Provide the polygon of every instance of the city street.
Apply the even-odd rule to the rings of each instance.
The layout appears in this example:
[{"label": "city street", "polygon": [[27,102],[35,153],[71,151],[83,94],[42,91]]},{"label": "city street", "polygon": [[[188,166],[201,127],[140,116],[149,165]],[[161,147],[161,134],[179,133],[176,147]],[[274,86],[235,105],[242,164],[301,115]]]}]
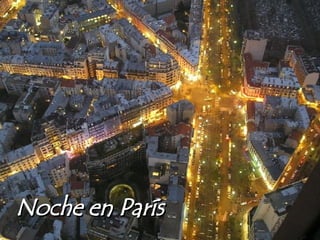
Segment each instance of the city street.
[{"label": "city street", "polygon": [[230,13],[233,7],[228,0],[221,0],[213,5],[208,1],[204,1],[205,6],[201,62],[202,71],[202,78],[197,82],[190,82],[186,80],[176,94],[177,98],[187,98],[196,105],[196,115],[194,125],[194,131],[193,146],[195,150],[188,173],[188,191],[186,195],[187,212],[184,224],[184,239],[247,239],[247,230],[243,221],[248,210],[256,204],[261,195],[267,191],[261,177],[255,174],[245,153],[245,139],[246,135],[245,118],[245,101],[238,92],[241,85],[241,78],[233,78],[238,74],[232,72],[231,56],[241,54],[230,47],[230,43],[237,43],[237,40],[231,40]]},{"label": "city street", "polygon": [[[222,95],[222,97],[212,94],[206,97],[202,100],[198,97],[195,101],[197,106],[203,106],[197,108],[198,112],[195,123],[195,131],[193,143],[196,150],[188,172],[189,176],[189,192],[186,196],[187,210],[187,216],[184,224],[186,228],[185,235],[187,239],[240,239],[242,226],[241,220],[249,205],[257,202],[255,196],[256,186],[260,188],[258,193],[262,193],[266,190],[261,178],[253,178],[249,177],[251,170],[250,162],[244,156],[244,137],[242,131],[244,124],[244,117],[242,107],[234,110],[233,106],[239,105],[237,98]],[[191,94],[199,91],[194,89],[189,96],[196,99],[196,94]]]},{"label": "city street", "polygon": [[[320,146],[319,88],[320,58],[318,49],[296,47],[313,35],[320,40],[320,28],[315,32],[307,13],[315,19],[319,16],[311,0],[301,5],[296,1],[237,1],[233,0],[151,1],[142,0],[63,1],[5,0],[0,8],[1,15],[0,88],[0,239],[151,239],[228,240],[269,239],[298,230],[296,220],[300,221],[300,239],[318,239],[318,213],[314,209],[317,204],[313,188],[314,169],[319,164]],[[91,211],[68,217],[51,212],[32,214],[13,215],[21,202],[45,202],[48,210],[50,203],[60,202],[63,195],[70,196],[70,203],[83,203],[89,208],[104,201],[102,212],[99,216]],[[280,188],[309,177],[310,181],[303,187]],[[278,53],[286,45],[285,57],[278,62]],[[103,214],[105,207],[112,209],[109,214]],[[292,41],[282,33],[296,36]],[[261,200],[263,195],[274,190],[278,191],[267,195]],[[310,206],[306,212],[302,205]]]},{"label": "city street", "polygon": [[10,9],[1,17],[0,22],[0,29],[2,29],[7,23],[8,22],[12,19],[17,18],[17,16],[16,16],[19,10],[25,5],[26,1],[24,0],[16,0],[14,1],[13,1]]}]

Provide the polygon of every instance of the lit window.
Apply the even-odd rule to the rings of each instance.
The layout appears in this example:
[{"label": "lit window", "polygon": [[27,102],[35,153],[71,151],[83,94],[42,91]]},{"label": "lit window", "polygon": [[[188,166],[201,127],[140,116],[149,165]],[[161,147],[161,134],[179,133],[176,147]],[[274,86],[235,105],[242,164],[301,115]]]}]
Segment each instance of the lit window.
[{"label": "lit window", "polygon": [[154,172],[153,171],[152,176],[158,177],[160,175],[159,172]]}]

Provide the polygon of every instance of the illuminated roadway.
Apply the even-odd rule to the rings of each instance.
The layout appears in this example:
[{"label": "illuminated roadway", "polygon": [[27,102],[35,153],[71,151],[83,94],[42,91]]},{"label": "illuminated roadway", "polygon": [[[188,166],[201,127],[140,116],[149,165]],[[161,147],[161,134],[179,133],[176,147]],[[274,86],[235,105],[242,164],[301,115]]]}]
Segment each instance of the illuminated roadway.
[{"label": "illuminated roadway", "polygon": [[[187,214],[184,220],[184,238],[188,240],[215,239],[225,240],[230,239],[246,239],[246,234],[240,234],[247,232],[241,226],[242,222],[248,209],[253,206],[254,197],[248,194],[256,191],[256,186],[260,186],[259,194],[264,193],[264,187],[259,177],[249,183],[248,178],[250,168],[247,159],[243,156],[244,140],[242,132],[244,127],[244,101],[234,92],[230,93],[231,89],[240,90],[240,79],[232,80],[233,76],[231,69],[231,56],[236,54],[230,45],[236,41],[231,40],[230,14],[233,8],[228,0],[220,0],[212,1],[204,0],[204,15],[200,62],[202,77],[198,82],[184,81],[182,88],[175,93],[176,100],[186,98],[192,101],[196,107],[196,113],[194,127],[193,147],[195,154],[190,160],[188,172],[188,186],[186,197]],[[219,70],[211,75],[207,73],[213,69],[219,64]],[[122,11],[118,11],[118,17],[125,17]]]},{"label": "illuminated roadway", "polygon": [[[260,175],[251,167],[249,158],[245,152],[244,126],[245,100],[238,92],[241,80],[233,77],[231,56],[237,54],[231,46],[237,43],[236,39],[231,39],[230,16],[233,7],[229,0],[221,0],[217,1],[205,1],[203,36],[201,56],[201,69],[202,77],[199,82],[195,83],[184,82],[183,87],[177,95],[181,98],[185,97],[194,103],[197,110],[196,121],[194,125],[196,133],[193,142],[197,143],[197,153],[192,161],[192,165],[189,172],[189,192],[186,197],[186,201],[188,209],[184,225],[184,239],[219,239],[223,240],[230,239],[248,239],[248,231],[246,223],[248,211],[257,204],[262,194],[268,191]],[[277,184],[277,187],[290,183],[301,177],[295,175],[308,159],[317,157],[320,152],[320,129],[317,131],[312,128],[303,137],[295,154],[290,161]],[[212,71],[218,65],[220,71]],[[209,5],[215,2],[215,6]]]},{"label": "illuminated roadway", "polygon": [[[234,52],[232,45],[238,41],[231,39],[232,29],[230,22],[230,15],[234,7],[229,0],[204,0],[204,10],[203,31],[200,61],[202,77],[198,82],[183,81],[183,85],[175,94],[176,99],[187,98],[195,104],[196,110],[195,120],[193,124],[195,133],[192,143],[195,154],[191,157],[189,166],[186,199],[187,212],[184,221],[184,238],[188,240],[215,239],[247,239],[246,227],[242,227],[246,219],[246,212],[256,204],[258,198],[267,191],[260,177],[252,174],[250,165],[244,153],[245,139],[244,124],[245,102],[236,91],[229,90],[240,90],[240,79],[235,79],[233,74],[231,57],[239,53]],[[284,185],[292,180],[295,171],[301,160],[305,161],[306,151],[301,149],[298,159],[290,162],[284,172],[284,181],[279,185]],[[311,150],[314,145],[315,151],[319,151],[316,145],[320,140],[319,133],[309,133],[313,141],[302,140],[307,143],[300,147]],[[216,65],[220,66],[219,71],[208,74]],[[17,8],[22,7],[24,1],[17,1]],[[9,20],[14,13],[10,12],[7,17]],[[118,12],[119,16],[125,17],[122,12]]]},{"label": "illuminated roadway", "polygon": [[[184,81],[182,86],[175,94],[176,99],[187,98],[195,104],[196,112],[194,126],[195,135],[192,142],[195,153],[189,165],[186,199],[187,212],[184,221],[184,238],[188,240],[215,239],[246,239],[246,231],[241,225],[247,211],[254,203],[255,198],[252,194],[259,187],[258,196],[266,192],[265,188],[259,176],[249,182],[251,174],[248,160],[244,156],[244,148],[245,140],[243,136],[245,104],[238,94],[230,89],[240,90],[240,79],[231,80],[233,76],[231,69],[231,57],[234,53],[230,45],[236,40],[231,41],[230,14],[233,7],[228,0],[209,1],[204,0],[204,22],[200,59],[202,78],[197,82]],[[209,77],[207,72],[214,68],[219,62],[220,70]],[[209,63],[209,59],[215,59]],[[213,2],[217,5],[212,6]],[[121,12],[117,13],[122,16]]]},{"label": "illuminated roadway", "polygon": [[[197,113],[195,117],[193,143],[197,153],[192,157],[188,175],[188,190],[186,197],[187,215],[184,222],[184,239],[193,239],[197,240],[206,239],[247,239],[247,229],[243,226],[247,211],[256,204],[258,198],[267,191],[261,177],[252,174],[250,163],[245,155],[244,100],[235,91],[231,92],[231,89],[240,90],[240,79],[232,80],[231,64],[231,57],[234,53],[230,46],[231,42],[236,44],[236,40],[231,41],[230,14],[233,7],[228,0],[216,1],[216,6],[211,6],[212,2],[205,1],[203,34],[201,62],[202,79],[195,83],[184,81],[183,86],[176,94],[177,98],[187,98],[195,104]],[[213,72],[211,80],[208,73],[218,62],[220,67],[219,71]],[[213,58],[213,61],[208,61]]]},{"label": "illuminated roadway", "polygon": [[2,17],[1,15],[0,22],[0,29],[2,29],[6,24],[6,23],[12,19],[16,18],[16,16],[19,10],[25,5],[26,1],[24,0],[14,0],[12,3],[11,7]]}]

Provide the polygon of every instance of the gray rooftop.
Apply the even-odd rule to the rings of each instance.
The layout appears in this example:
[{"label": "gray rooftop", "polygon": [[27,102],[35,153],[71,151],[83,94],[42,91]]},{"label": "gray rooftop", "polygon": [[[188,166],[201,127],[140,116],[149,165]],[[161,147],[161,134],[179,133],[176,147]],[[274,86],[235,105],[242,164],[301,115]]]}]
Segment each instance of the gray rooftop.
[{"label": "gray rooftop", "polygon": [[81,15],[75,20],[78,22],[86,21],[86,20],[94,18],[105,15],[111,15],[115,13],[115,10],[113,8],[109,7],[101,10],[99,10],[95,11],[91,13]]},{"label": "gray rooftop", "polygon": [[[168,187],[168,201],[176,203],[176,202],[183,203],[184,201],[184,188],[180,185],[174,184],[170,184]],[[176,177],[178,178],[178,176],[173,176]]]},{"label": "gray rooftop", "polygon": [[264,221],[262,220],[258,220],[253,222],[253,226],[252,226],[254,234],[252,240],[270,240],[272,239],[271,234],[268,229]]},{"label": "gray rooftop", "polygon": [[173,203],[174,202],[168,202],[166,208],[166,213],[163,219],[163,221],[160,227],[160,231],[158,235],[160,239],[164,238],[165,239],[180,239],[181,235],[182,221],[183,208],[183,204],[181,202],[177,202]]},{"label": "gray rooftop", "polygon": [[194,110],[194,105],[188,100],[181,100],[179,101],[174,103],[169,106],[168,108],[175,109],[181,108],[185,110],[186,109]]},{"label": "gray rooftop", "polygon": [[[276,164],[273,157],[274,150],[272,150],[276,147],[274,144],[274,137],[276,137],[276,133],[256,132],[252,132],[250,135],[250,140],[257,153],[259,154],[260,159],[261,159],[264,166],[268,171],[273,180],[275,181],[278,179],[284,168],[284,164],[283,163],[279,161],[280,164]],[[271,143],[271,145],[267,147],[268,143]]]},{"label": "gray rooftop", "polygon": [[246,30],[244,33],[244,37],[251,40],[259,40],[264,39],[264,34],[261,32],[253,30]]},{"label": "gray rooftop", "polygon": [[31,144],[24,146],[15,150],[8,152],[5,157],[5,160],[10,163],[20,159],[28,156],[35,155],[35,151],[33,145]]},{"label": "gray rooftop", "polygon": [[289,207],[293,205],[303,186],[303,182],[298,182],[293,184],[277,190],[267,194],[265,194],[265,198],[269,200],[276,213],[279,215],[286,214]]}]

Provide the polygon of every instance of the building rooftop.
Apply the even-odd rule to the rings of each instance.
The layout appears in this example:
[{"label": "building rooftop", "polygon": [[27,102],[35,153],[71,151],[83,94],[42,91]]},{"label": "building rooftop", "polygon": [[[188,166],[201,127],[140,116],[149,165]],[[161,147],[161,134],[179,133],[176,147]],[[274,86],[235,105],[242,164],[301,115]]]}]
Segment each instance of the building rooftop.
[{"label": "building rooftop", "polygon": [[262,85],[269,86],[269,87],[274,86],[272,87],[284,88],[286,87],[291,88],[298,89],[300,88],[300,84],[298,83],[297,79],[293,80],[289,79],[283,79],[276,77],[266,77],[268,76],[264,77],[262,81]]},{"label": "building rooftop", "polygon": [[119,44],[123,46],[121,47],[128,47],[128,46],[125,41],[118,36],[114,31],[112,27],[108,24],[106,24],[99,27],[99,31],[104,39],[108,41],[108,43],[112,43],[118,41]]},{"label": "building rooftop", "polygon": [[124,32],[124,34],[128,37],[132,38],[138,43],[149,42],[136,27],[133,26],[127,19],[123,18],[121,18],[115,23],[118,24],[123,28]]},{"label": "building rooftop", "polygon": [[[183,203],[184,201],[184,188],[176,183],[177,184],[169,184],[168,189],[168,200],[169,202],[178,203],[176,202]],[[171,176],[170,179],[172,178],[176,178],[176,181],[178,181],[178,176]]]},{"label": "building rooftop", "polygon": [[291,51],[295,53],[297,55],[303,55],[305,53],[304,49],[300,46],[292,45],[288,45],[286,49],[286,52],[291,52]]},{"label": "building rooftop", "polygon": [[5,161],[9,163],[13,162],[20,159],[31,155],[35,155],[35,151],[33,146],[34,145],[31,144],[27,145],[9,152],[7,153],[2,161]]},{"label": "building rooftop", "polygon": [[55,12],[58,11],[58,7],[54,4],[46,4],[46,6],[43,12],[43,16],[49,19],[51,19]]},{"label": "building rooftop", "polygon": [[124,3],[126,8],[129,9],[130,9],[131,12],[141,20],[145,18],[146,17],[151,17],[149,13],[141,7],[139,6],[137,2],[129,0],[125,0]]},{"label": "building rooftop", "polygon": [[244,33],[244,38],[251,40],[259,40],[264,39],[264,34],[261,32],[253,30],[246,30]]},{"label": "building rooftop", "polygon": [[272,107],[273,108],[291,109],[297,109],[299,105],[298,104],[297,99],[293,98],[282,97],[276,96],[266,96],[265,99],[265,104]]},{"label": "building rooftop", "polygon": [[0,114],[4,112],[8,109],[8,105],[4,103],[0,102]]},{"label": "building rooftop", "polygon": [[[3,141],[10,141],[7,139],[13,138],[15,134],[16,130],[15,128],[15,124],[11,122],[4,122],[2,125],[0,121],[0,144],[3,143],[5,142]],[[1,108],[1,104],[0,102],[0,106]],[[1,114],[1,109],[0,112]]]},{"label": "building rooftop", "polygon": [[282,215],[287,213],[289,207],[293,205],[302,188],[304,184],[303,182],[298,182],[293,184],[277,190],[270,193],[265,194],[265,198],[269,200],[274,210],[278,215]]},{"label": "building rooftop", "polygon": [[31,86],[38,88],[44,88],[57,89],[60,84],[60,80],[55,78],[37,77],[35,76],[30,78],[30,76],[26,77],[27,76],[21,76],[21,78],[26,78],[30,79],[29,84]]},{"label": "building rooftop", "polygon": [[138,240],[140,235],[138,231],[134,230],[130,230],[127,237],[128,240]]},{"label": "building rooftop", "polygon": [[62,154],[58,156],[51,159],[50,160],[41,162],[38,166],[38,169],[45,170],[49,171],[56,168],[64,168],[66,162],[67,156],[66,154]]},{"label": "building rooftop", "polygon": [[135,62],[129,61],[127,61],[123,64],[125,64],[124,69],[124,71],[131,73],[145,73],[146,71],[146,67],[144,63]]},{"label": "building rooftop", "polygon": [[51,115],[51,114],[56,112],[57,110],[64,111],[68,103],[69,98],[68,97],[61,89],[55,93],[54,97],[46,111],[43,116],[43,117],[47,117]]},{"label": "building rooftop", "polygon": [[[187,164],[189,160],[189,155],[190,151],[189,146],[190,148],[190,141],[187,143],[189,143],[188,146],[184,147],[179,149],[178,153],[178,157],[177,161],[182,163],[186,163]],[[185,139],[184,137],[183,139]]]},{"label": "building rooftop", "polygon": [[159,238],[170,239],[180,239],[181,235],[181,231],[182,225],[181,227],[183,215],[183,203],[179,202],[167,202],[166,211],[165,215],[162,220],[162,223],[160,227],[160,233],[159,231],[158,236]]},{"label": "building rooftop", "polygon": [[257,220],[252,223],[253,226],[252,226],[254,234],[252,240],[271,240],[272,238],[271,234],[267,226],[263,220]]},{"label": "building rooftop", "polygon": [[261,84],[261,83],[265,76],[269,74],[269,63],[267,62],[257,61],[252,59],[252,55],[250,53],[246,53],[243,55],[245,72],[246,79],[249,85],[254,86],[258,86],[258,88]]},{"label": "building rooftop", "polygon": [[199,60],[199,52],[198,52],[200,48],[198,47],[200,46],[195,45],[194,48],[186,49],[181,50],[179,53],[192,65],[197,65]]},{"label": "building rooftop", "polygon": [[[105,79],[99,82],[95,82],[96,86],[101,86],[107,92],[111,90],[115,92],[119,92],[115,96],[111,97],[107,97],[106,95],[100,96],[94,104],[94,114],[88,118],[89,123],[97,121],[100,119],[107,118],[113,116],[119,115],[119,113],[152,103],[153,102],[161,99],[166,96],[171,96],[172,94],[170,88],[166,86],[162,83],[151,81],[138,81],[123,79]],[[129,98],[121,92],[125,92],[126,91],[131,91],[132,98]]]},{"label": "building rooftop", "polygon": [[295,117],[296,115],[295,121],[296,119],[299,123],[299,126],[304,129],[306,129],[308,128],[310,124],[310,120],[307,110],[305,106],[300,106],[302,105],[298,106],[298,108]]},{"label": "building rooftop", "polygon": [[156,63],[154,64],[161,62],[166,63],[166,62],[168,63],[172,63],[170,62],[175,61],[172,57],[171,55],[163,53],[159,54],[158,53],[155,57],[151,57],[148,61],[150,63]]},{"label": "building rooftop", "polygon": [[277,159],[272,156],[276,153],[277,153],[277,147],[274,140],[277,137],[281,137],[281,134],[277,133],[257,132],[254,132],[250,133],[250,140],[252,144],[259,156],[262,161],[262,163],[264,166],[268,171],[273,180],[276,181],[279,177],[283,170],[285,166],[285,164],[280,160],[282,159]]},{"label": "building rooftop", "polygon": [[165,122],[151,127],[147,129],[148,140],[147,138],[148,146],[147,150],[149,158],[157,158],[162,159],[173,162],[178,162],[187,164],[189,160],[190,147],[192,131],[192,128],[189,124],[181,123],[172,126],[169,122]]},{"label": "building rooftop", "polygon": [[110,6],[108,6],[108,7],[104,9],[91,12],[92,13],[83,14],[76,18],[77,23],[78,22],[82,22],[90,19],[95,18],[106,15],[111,15],[115,13],[115,9],[114,9]]},{"label": "building rooftop", "polygon": [[189,100],[181,100],[179,101],[174,103],[167,107],[173,109],[178,109],[180,108],[186,110],[186,109],[193,110],[194,110],[195,107],[194,106]]},{"label": "building rooftop", "polygon": [[115,211],[114,210],[112,216],[108,217],[106,216],[96,217],[92,217],[88,225],[88,232],[90,235],[90,231],[91,232],[95,234],[100,233],[99,235],[103,234],[106,237],[123,237],[127,234],[131,224],[132,224],[133,218],[134,217],[124,216],[119,216],[119,213]]},{"label": "building rooftop", "polygon": [[64,44],[60,43],[50,42],[37,42],[39,43],[35,43],[28,45],[28,47],[23,50],[26,54],[24,55],[24,59],[27,63],[41,65],[39,64],[48,65],[63,64],[65,59],[65,55]]},{"label": "building rooftop", "polygon": [[319,73],[320,71],[320,57],[314,57],[303,55],[302,56],[301,54],[300,59],[303,65],[304,69],[306,73]]},{"label": "building rooftop", "polygon": [[118,152],[134,145],[143,140],[142,127],[142,125],[139,126],[129,131],[125,132],[122,133],[111,138],[101,142],[93,145],[87,149],[87,155],[89,156],[89,160],[92,161],[101,160]]},{"label": "building rooftop", "polygon": [[[320,103],[320,86],[318,85],[309,85],[311,86],[307,86],[307,88],[303,89],[303,94],[304,92],[305,97],[308,101],[313,102]],[[0,111],[1,113],[1,109]]]},{"label": "building rooftop", "polygon": [[292,68],[288,67],[282,67],[280,71],[278,77],[269,76],[265,76],[262,81],[261,84],[267,86],[271,86],[281,88],[288,88],[299,89],[300,87],[300,85],[296,76]]},{"label": "building rooftop", "polygon": [[168,13],[164,14],[158,17],[161,19],[168,25],[174,24],[176,23],[176,19],[174,14],[172,13]]},{"label": "building rooftop", "polygon": [[13,111],[15,111],[19,109],[20,109],[23,111],[27,110],[25,111],[31,110],[36,99],[38,94],[38,88],[30,86],[28,89],[28,91],[23,93],[19,98],[16,103],[14,107]]},{"label": "building rooftop", "polygon": [[8,177],[5,182],[0,182],[0,196],[5,199],[16,199],[20,198],[25,197],[30,194],[33,195],[41,196],[45,196],[46,184],[42,179],[37,169],[33,169],[31,170],[17,173],[13,175]]}]

